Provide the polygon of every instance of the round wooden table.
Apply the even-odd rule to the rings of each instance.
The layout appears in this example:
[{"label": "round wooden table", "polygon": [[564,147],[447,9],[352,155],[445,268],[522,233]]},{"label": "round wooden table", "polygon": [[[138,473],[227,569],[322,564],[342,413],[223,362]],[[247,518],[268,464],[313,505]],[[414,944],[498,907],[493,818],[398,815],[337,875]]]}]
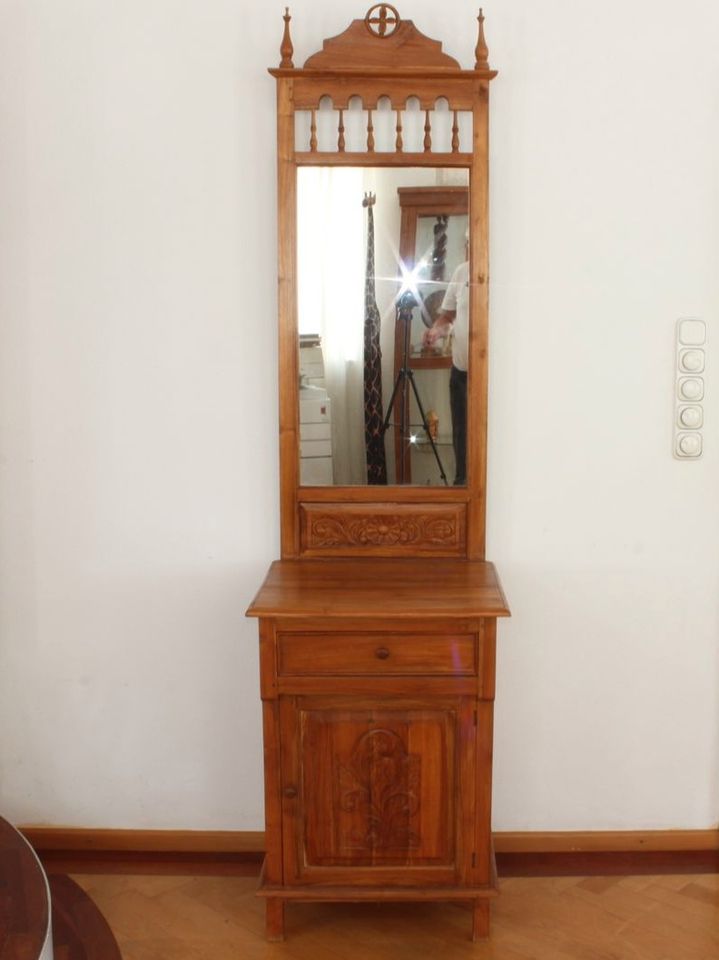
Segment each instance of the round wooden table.
[{"label": "round wooden table", "polygon": [[40,960],[53,960],[50,897],[48,882],[44,871],[32,847],[14,827],[4,819],[0,817],[0,957],[25,957]]}]

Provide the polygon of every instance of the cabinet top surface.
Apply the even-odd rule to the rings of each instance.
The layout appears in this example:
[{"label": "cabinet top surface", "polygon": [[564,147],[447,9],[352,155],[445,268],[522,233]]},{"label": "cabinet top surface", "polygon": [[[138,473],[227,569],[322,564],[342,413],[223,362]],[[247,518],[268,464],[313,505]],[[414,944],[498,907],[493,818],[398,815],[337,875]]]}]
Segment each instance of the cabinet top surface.
[{"label": "cabinet top surface", "polygon": [[370,618],[379,616],[401,618],[432,617],[501,617],[511,615],[493,563],[479,561],[422,559],[398,560],[343,559],[339,560],[276,561],[272,564],[264,582],[246,613],[253,617],[345,617]]}]

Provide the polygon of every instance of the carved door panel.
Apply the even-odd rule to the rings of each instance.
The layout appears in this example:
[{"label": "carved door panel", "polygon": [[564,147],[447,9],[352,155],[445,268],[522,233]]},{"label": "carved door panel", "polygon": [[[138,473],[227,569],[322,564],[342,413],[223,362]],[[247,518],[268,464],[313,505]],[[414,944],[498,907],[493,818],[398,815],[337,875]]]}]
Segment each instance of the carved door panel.
[{"label": "carved door panel", "polygon": [[353,698],[301,697],[283,699],[281,707],[283,732],[283,808],[285,875],[287,883],[413,884],[418,883],[455,884],[465,879],[472,856],[464,837],[472,836],[472,812],[474,804],[474,713],[472,701],[459,698],[367,700]]}]

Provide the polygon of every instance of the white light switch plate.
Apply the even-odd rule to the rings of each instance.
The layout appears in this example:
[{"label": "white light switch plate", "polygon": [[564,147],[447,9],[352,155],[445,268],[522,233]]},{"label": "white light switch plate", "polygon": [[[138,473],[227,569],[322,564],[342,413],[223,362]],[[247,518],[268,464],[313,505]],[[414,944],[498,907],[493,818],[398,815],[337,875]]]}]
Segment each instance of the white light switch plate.
[{"label": "white light switch plate", "polygon": [[704,425],[703,401],[705,394],[705,379],[707,329],[705,322],[698,318],[680,318],[676,325],[675,382],[674,434],[673,456],[680,460],[699,460],[703,453],[703,435],[701,431]]}]

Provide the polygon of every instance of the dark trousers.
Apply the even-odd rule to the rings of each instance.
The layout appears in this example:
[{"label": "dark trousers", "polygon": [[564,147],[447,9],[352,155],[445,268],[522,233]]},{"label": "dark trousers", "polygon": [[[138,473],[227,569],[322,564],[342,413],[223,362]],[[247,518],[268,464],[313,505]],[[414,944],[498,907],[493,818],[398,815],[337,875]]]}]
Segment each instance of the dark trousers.
[{"label": "dark trousers", "polygon": [[466,485],[466,453],[467,431],[467,373],[452,366],[450,377],[450,406],[452,421],[452,430],[456,467],[454,485]]}]

